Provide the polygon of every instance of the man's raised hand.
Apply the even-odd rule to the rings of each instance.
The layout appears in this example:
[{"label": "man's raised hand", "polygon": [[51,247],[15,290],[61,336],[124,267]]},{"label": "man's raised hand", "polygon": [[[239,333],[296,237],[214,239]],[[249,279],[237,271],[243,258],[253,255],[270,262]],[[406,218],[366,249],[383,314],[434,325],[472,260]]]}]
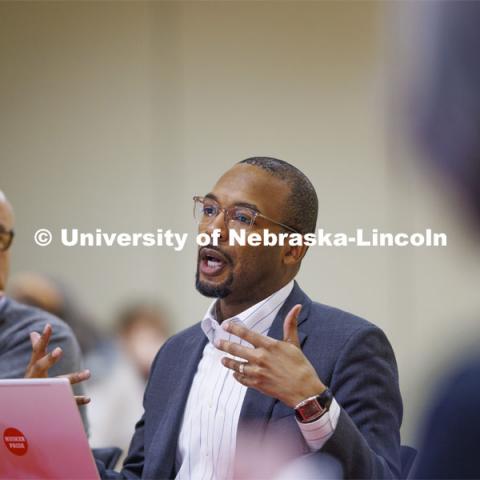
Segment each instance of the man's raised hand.
[{"label": "man's raised hand", "polygon": [[243,345],[225,340],[221,340],[216,343],[217,348],[235,357],[222,357],[222,364],[233,371],[234,378],[239,382],[248,387],[254,388],[267,395],[276,398],[292,408],[305,399],[322,393],[326,388],[318,376],[314,368],[301,350],[297,330],[297,319],[301,309],[301,305],[296,305],[290,310],[284,321],[284,340],[280,341],[253,331],[238,323],[229,322],[221,325],[226,331],[248,342],[251,346]]}]

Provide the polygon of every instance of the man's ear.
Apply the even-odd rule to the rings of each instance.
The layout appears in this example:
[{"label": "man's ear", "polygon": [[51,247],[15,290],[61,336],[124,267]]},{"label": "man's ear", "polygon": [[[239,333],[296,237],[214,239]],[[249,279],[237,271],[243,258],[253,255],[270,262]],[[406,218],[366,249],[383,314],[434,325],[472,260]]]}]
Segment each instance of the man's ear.
[{"label": "man's ear", "polygon": [[302,245],[290,245],[287,243],[284,248],[284,253],[283,260],[286,265],[294,266],[295,264],[299,264],[305,255],[308,249],[308,246]]}]

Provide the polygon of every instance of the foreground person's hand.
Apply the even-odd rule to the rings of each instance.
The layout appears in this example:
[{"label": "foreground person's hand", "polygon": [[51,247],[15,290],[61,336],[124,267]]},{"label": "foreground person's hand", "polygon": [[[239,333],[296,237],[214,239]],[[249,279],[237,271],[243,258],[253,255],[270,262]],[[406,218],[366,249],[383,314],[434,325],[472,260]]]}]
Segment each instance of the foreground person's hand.
[{"label": "foreground person's hand", "polygon": [[[30,337],[32,345],[32,353],[31,358],[25,373],[25,378],[48,378],[48,371],[61,359],[63,352],[60,347],[56,347],[52,352],[48,353],[47,349],[52,333],[52,328],[48,323],[44,329],[42,335],[36,332],[31,332]],[[60,376],[57,378],[67,378],[72,386],[86,380],[90,377],[89,369]],[[90,398],[86,396],[75,396],[77,405],[84,405],[90,402]]]}]

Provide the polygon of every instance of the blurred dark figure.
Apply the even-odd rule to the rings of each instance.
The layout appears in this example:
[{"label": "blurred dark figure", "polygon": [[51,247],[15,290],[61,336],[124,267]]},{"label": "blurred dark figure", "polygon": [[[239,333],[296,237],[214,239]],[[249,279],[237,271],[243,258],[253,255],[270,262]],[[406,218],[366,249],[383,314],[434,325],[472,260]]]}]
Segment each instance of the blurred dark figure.
[{"label": "blurred dark figure", "polygon": [[39,308],[60,318],[71,327],[79,343],[82,353],[87,356],[100,346],[103,340],[103,336],[95,326],[94,322],[81,306],[72,293],[64,283],[46,275],[34,272],[23,272],[14,276],[11,282],[10,289],[10,296],[21,303]]},{"label": "blurred dark figure", "polygon": [[[426,157],[436,169],[442,173],[466,201],[467,208],[473,209],[476,224],[480,227],[480,29],[480,3],[476,1],[450,1],[437,2],[420,2],[422,18],[420,25],[423,31],[417,32],[422,44],[416,45],[419,65],[422,70],[422,78],[413,79],[412,97],[413,115],[408,121],[413,127],[413,135],[426,152]],[[412,2],[411,6],[417,10],[418,6]]]},{"label": "blurred dark figure", "polygon": [[[416,136],[434,167],[441,171],[466,201],[476,223],[480,228],[480,2],[423,2],[422,35],[427,40],[418,47],[424,51],[423,66],[427,65],[426,75],[419,80],[414,91],[414,127]],[[435,393],[423,434],[423,440],[415,477],[420,478],[480,478],[480,358],[476,347],[476,355],[466,360],[446,378]]]},{"label": "blurred dark figure", "polygon": [[415,474],[416,479],[480,479],[480,460],[479,456],[480,440],[480,357],[465,362],[446,378],[435,392],[433,406],[429,412],[425,427],[420,455]]}]

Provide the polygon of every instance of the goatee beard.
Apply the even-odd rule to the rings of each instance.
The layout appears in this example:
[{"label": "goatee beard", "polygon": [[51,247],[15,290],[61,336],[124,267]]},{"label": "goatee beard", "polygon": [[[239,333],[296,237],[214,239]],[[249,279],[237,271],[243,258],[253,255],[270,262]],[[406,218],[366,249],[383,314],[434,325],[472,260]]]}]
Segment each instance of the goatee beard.
[{"label": "goatee beard", "polygon": [[220,298],[224,298],[232,293],[231,286],[233,283],[233,274],[231,274],[226,281],[219,285],[214,286],[200,280],[199,275],[199,270],[197,266],[195,283],[196,289],[203,295],[207,297]]}]

